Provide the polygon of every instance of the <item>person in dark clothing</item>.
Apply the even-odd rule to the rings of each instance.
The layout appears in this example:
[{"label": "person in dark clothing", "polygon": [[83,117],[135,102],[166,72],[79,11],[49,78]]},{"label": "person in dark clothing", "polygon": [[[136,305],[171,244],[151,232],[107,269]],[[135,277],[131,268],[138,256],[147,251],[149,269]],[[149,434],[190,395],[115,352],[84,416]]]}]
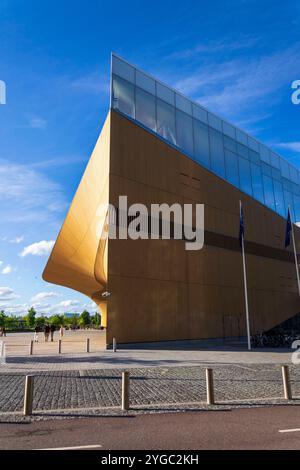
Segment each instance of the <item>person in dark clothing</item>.
[{"label": "person in dark clothing", "polygon": [[54,335],[55,329],[55,327],[52,323],[50,327],[51,342],[53,342]]},{"label": "person in dark clothing", "polygon": [[45,342],[48,342],[50,332],[50,328],[49,324],[46,324],[44,330]]}]

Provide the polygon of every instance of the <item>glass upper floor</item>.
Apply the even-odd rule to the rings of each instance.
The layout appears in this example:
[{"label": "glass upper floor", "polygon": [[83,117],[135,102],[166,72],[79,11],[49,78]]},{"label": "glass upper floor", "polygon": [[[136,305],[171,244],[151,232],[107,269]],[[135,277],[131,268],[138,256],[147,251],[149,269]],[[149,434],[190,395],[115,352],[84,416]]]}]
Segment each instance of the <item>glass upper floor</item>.
[{"label": "glass upper floor", "polygon": [[131,65],[113,53],[112,58],[111,96],[111,107],[125,115],[177,148],[195,161],[284,217],[290,205],[293,221],[300,221],[300,172],[286,160],[265,145],[233,125],[210,112],[199,104],[188,99],[178,92]]}]

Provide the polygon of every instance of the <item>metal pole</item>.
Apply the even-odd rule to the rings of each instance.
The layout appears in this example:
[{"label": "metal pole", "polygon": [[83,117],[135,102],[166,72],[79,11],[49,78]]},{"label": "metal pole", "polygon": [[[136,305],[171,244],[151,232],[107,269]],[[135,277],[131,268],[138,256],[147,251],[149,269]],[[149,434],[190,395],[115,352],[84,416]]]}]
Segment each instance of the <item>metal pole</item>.
[{"label": "metal pole", "polygon": [[[243,269],[244,283],[245,303],[246,317],[247,335],[248,349],[250,352],[251,348],[250,325],[249,317],[248,296],[247,285],[246,264],[245,258],[244,241],[244,236],[242,233],[242,249]],[[242,204],[240,200],[240,213],[241,215]]]},{"label": "metal pole", "polygon": [[300,297],[300,287],[299,272],[297,256],[295,240],[294,233],[293,223],[291,221],[292,229],[292,237],[293,245],[294,255],[296,271],[297,279],[298,291]]},{"label": "metal pole", "polygon": [[89,353],[90,351],[90,340],[88,337],[86,340],[86,352]]},{"label": "metal pole", "polygon": [[29,350],[29,355],[33,355],[33,340],[30,341]]},{"label": "metal pole", "polygon": [[210,405],[214,404],[215,403],[214,398],[214,393],[213,374],[213,370],[209,368],[206,368],[206,382],[207,400],[207,404]]},{"label": "metal pole", "polygon": [[116,338],[113,338],[113,352],[116,352],[117,350],[117,345]]},{"label": "metal pole", "polygon": [[62,345],[62,341],[63,340],[59,339],[58,344],[58,354],[61,354]]},{"label": "metal pole", "polygon": [[128,410],[129,408],[130,391],[130,387],[129,376],[130,376],[129,372],[123,372],[122,375],[122,410]]},{"label": "metal pole", "polygon": [[289,367],[287,365],[283,365],[285,366],[282,366],[282,374],[284,391],[284,395],[285,399],[290,400],[292,399],[292,395],[290,381],[289,371]]},{"label": "metal pole", "polygon": [[23,414],[23,415],[27,416],[32,414],[33,402],[33,397],[34,377],[32,376],[26,376],[25,381],[24,405]]}]

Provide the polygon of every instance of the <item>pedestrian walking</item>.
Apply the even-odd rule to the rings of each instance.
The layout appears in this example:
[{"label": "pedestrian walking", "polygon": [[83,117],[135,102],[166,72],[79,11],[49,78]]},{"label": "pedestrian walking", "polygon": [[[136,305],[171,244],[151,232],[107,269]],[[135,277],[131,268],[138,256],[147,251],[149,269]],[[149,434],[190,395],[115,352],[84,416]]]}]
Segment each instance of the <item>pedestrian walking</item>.
[{"label": "pedestrian walking", "polygon": [[35,328],[34,338],[34,342],[38,342],[39,341],[38,338],[39,328],[37,325]]},{"label": "pedestrian walking", "polygon": [[59,331],[60,339],[62,339],[64,335],[64,329],[62,325],[61,326]]},{"label": "pedestrian walking", "polygon": [[50,328],[49,324],[46,324],[44,328],[45,343],[46,342],[48,342],[50,332]]},{"label": "pedestrian walking", "polygon": [[54,338],[54,333],[56,329],[54,325],[52,323],[50,327],[51,342],[53,342]]}]

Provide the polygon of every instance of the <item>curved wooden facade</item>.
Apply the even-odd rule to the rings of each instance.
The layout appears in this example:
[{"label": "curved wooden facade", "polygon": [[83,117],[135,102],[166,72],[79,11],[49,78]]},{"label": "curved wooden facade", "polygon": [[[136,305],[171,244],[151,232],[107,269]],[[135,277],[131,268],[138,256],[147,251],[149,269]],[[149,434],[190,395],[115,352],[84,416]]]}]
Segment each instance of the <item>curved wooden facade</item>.
[{"label": "curved wooden facade", "polygon": [[[252,333],[271,328],[300,311],[300,299],[298,294],[293,252],[284,249],[285,220],[274,212],[195,162],[157,137],[115,111],[110,111],[43,274],[46,281],[70,287],[87,295],[99,305],[107,332],[107,343],[111,344],[113,336],[120,343],[188,339],[213,338],[246,335],[245,325],[242,262],[238,239],[239,221],[239,199],[243,201],[246,230],[245,234],[251,327]],[[128,204],[139,202],[148,206],[152,203],[203,203],[205,207],[205,247],[199,251],[186,251],[183,240],[107,240],[100,238],[105,224],[105,211],[98,209],[109,202],[117,205],[119,195],[128,195]],[[300,230],[295,226],[296,243],[300,246]],[[105,302],[101,294],[106,291],[112,294]]]}]

